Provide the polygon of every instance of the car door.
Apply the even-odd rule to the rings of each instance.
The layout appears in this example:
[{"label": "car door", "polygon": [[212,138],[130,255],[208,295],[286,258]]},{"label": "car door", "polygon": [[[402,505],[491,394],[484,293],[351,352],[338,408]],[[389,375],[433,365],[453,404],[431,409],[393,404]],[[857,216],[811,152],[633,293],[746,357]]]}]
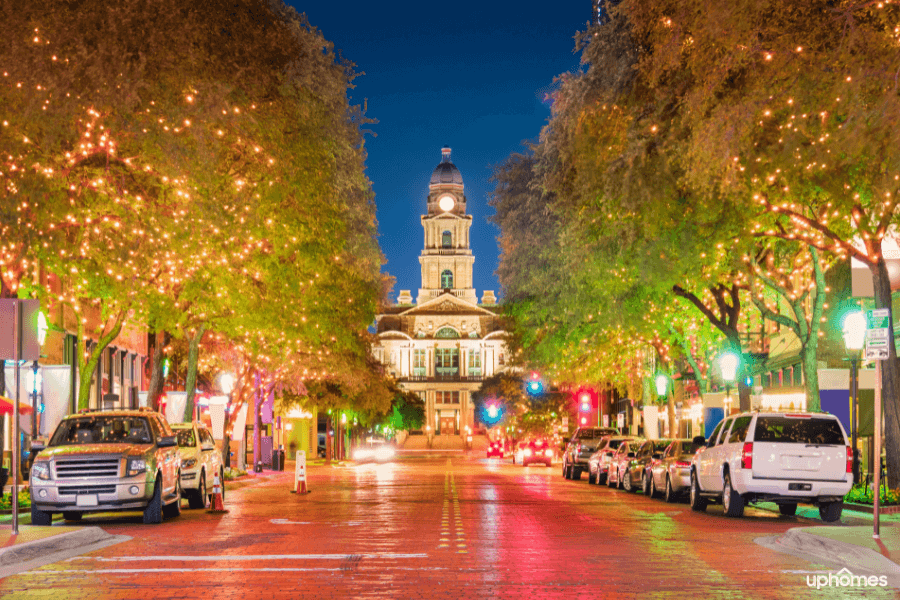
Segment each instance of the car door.
[{"label": "car door", "polygon": [[206,428],[200,428],[201,452],[207,465],[206,476],[207,490],[212,491],[214,483],[214,476],[220,472],[221,457],[219,453],[215,451],[215,444],[211,434]]},{"label": "car door", "polygon": [[744,443],[750,423],[753,417],[752,415],[742,415],[735,418],[728,436],[724,441],[722,450],[723,456],[723,463],[727,463],[730,469],[739,469],[741,465],[741,456]]},{"label": "car door", "polygon": [[[171,494],[175,488],[178,475],[179,458],[180,454],[177,445],[159,449],[161,452],[161,469],[163,477],[163,495]],[[160,417],[156,417],[156,421],[160,436],[169,437],[174,435],[166,421]]]},{"label": "car door", "polygon": [[702,486],[705,491],[721,491],[723,487],[721,475],[721,468],[727,458],[727,446],[728,435],[735,418],[729,418],[724,423],[714,446],[710,449],[709,462],[707,463],[706,476]]},{"label": "car door", "polygon": [[674,450],[678,445],[678,441],[675,441],[666,448],[661,458],[657,460],[651,460],[651,467],[650,469],[652,478],[657,489],[664,489],[666,470],[669,462],[669,458]]},{"label": "car door", "polygon": [[722,420],[714,429],[708,441],[707,446],[698,456],[697,461],[697,475],[699,480],[700,486],[703,490],[709,490],[709,485],[710,473],[716,460],[715,446],[720,433],[725,426],[730,424],[729,420]]}]

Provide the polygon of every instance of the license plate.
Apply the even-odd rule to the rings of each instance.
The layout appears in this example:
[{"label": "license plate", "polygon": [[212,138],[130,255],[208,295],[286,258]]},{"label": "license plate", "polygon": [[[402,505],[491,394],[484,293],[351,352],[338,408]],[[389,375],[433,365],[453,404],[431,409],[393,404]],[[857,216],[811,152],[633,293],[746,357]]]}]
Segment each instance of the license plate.
[{"label": "license plate", "polygon": [[791,491],[811,491],[812,485],[808,483],[789,483],[788,489]]},{"label": "license plate", "polygon": [[98,506],[98,496],[95,494],[84,494],[76,496],[76,505],[85,507]]}]

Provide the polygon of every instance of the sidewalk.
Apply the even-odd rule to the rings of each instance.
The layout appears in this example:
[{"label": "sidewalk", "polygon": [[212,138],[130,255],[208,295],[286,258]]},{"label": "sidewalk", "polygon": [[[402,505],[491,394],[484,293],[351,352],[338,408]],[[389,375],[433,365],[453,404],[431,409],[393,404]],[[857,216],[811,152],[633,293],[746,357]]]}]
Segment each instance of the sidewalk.
[{"label": "sidewalk", "polygon": [[[775,550],[788,553],[821,565],[833,567],[835,571],[846,569],[855,575],[869,575],[886,576],[891,587],[900,588],[900,515],[896,514],[882,516],[880,520],[880,540],[873,539],[873,516],[868,513],[844,509],[840,523],[798,527],[789,530],[780,536],[756,539],[757,543]],[[817,508],[808,506],[799,506],[797,517],[820,521]],[[758,507],[769,509],[765,504]]]}]

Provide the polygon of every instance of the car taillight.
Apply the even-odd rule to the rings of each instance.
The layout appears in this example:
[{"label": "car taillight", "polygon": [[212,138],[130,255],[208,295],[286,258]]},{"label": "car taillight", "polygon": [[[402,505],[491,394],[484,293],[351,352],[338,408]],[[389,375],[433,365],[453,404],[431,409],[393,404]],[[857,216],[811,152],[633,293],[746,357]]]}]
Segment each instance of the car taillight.
[{"label": "car taillight", "polygon": [[741,467],[744,469],[752,469],[753,457],[753,443],[751,442],[744,443],[741,458]]},{"label": "car taillight", "polygon": [[687,461],[676,461],[674,466],[681,468],[688,468],[691,466],[691,462]]},{"label": "car taillight", "polygon": [[846,473],[849,474],[853,473],[853,451],[852,447],[848,446],[846,447],[847,453]]},{"label": "car taillight", "polygon": [[552,450],[549,449],[545,451],[545,455],[549,457],[551,457],[553,453]]}]

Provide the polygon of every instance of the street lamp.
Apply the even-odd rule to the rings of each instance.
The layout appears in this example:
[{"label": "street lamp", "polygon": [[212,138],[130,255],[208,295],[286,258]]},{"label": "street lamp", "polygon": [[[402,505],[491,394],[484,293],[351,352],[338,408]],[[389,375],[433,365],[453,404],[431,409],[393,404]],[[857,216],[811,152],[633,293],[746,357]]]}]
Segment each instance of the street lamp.
[{"label": "street lamp", "polygon": [[[223,433],[222,438],[224,443],[227,438],[226,434],[227,430],[229,414],[231,409],[232,396],[231,395],[234,388],[234,376],[229,373],[222,373],[219,378],[219,386],[223,393],[227,395],[227,400],[223,424]],[[230,447],[225,448],[224,457],[225,467],[230,469],[230,456],[231,454]]]},{"label": "street lamp", "polygon": [[851,409],[851,428],[853,459],[853,464],[852,468],[854,483],[859,483],[859,465],[857,451],[857,413],[858,391],[858,365],[861,351],[864,345],[866,335],[867,323],[866,317],[862,311],[855,311],[845,315],[842,325],[843,335],[851,366],[851,380],[850,389],[852,402]]},{"label": "street lamp", "polygon": [[731,384],[735,381],[740,358],[734,353],[729,351],[721,354],[718,359],[719,364],[722,377],[726,384],[726,401],[729,406],[729,412],[731,407]]},{"label": "street lamp", "polygon": [[[660,372],[655,378],[656,390],[662,404],[662,402],[667,400],[667,393],[669,381],[668,376]],[[674,437],[674,433],[670,431],[670,437]],[[645,425],[644,423],[646,433],[646,422]]]}]

